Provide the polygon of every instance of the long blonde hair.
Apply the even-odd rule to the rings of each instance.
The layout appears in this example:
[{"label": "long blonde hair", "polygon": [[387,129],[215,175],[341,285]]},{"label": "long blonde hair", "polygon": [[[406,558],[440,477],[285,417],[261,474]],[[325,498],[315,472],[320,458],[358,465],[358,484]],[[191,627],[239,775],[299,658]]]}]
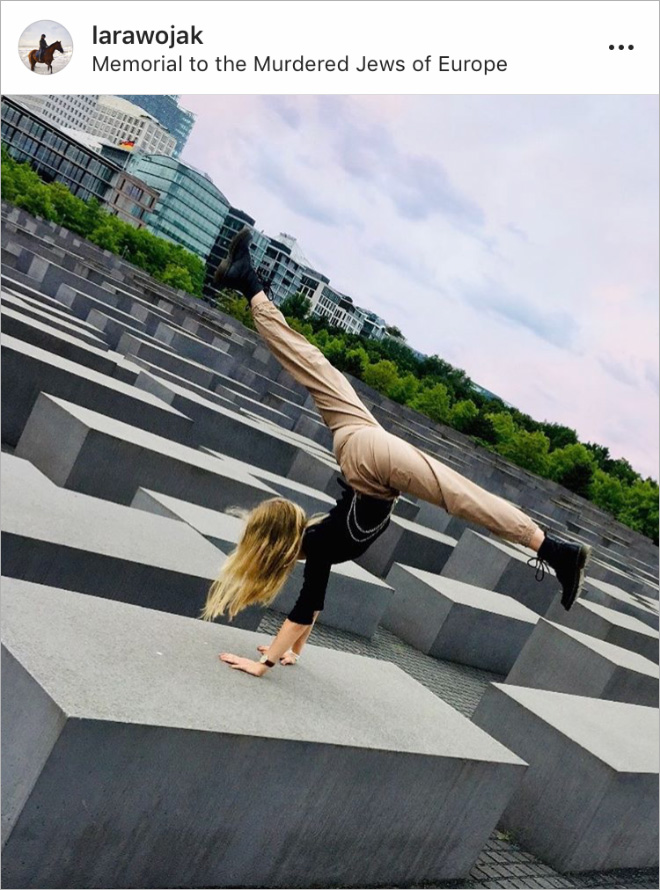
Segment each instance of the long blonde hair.
[{"label": "long blonde hair", "polygon": [[229,555],[221,569],[219,576],[209,589],[201,617],[205,620],[211,620],[227,612],[230,619],[250,605],[268,606],[274,600],[286,581],[300,555],[302,540],[306,527],[321,520],[322,516],[308,517],[303,509],[292,501],[282,498],[273,498],[264,501],[251,511],[247,512],[234,510],[234,514],[242,515],[246,522],[241,536],[236,547]]}]

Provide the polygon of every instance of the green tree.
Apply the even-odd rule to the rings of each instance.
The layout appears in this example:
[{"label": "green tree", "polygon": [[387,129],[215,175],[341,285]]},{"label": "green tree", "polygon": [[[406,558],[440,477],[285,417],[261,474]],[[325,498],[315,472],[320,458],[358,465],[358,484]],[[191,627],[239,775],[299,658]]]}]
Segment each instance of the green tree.
[{"label": "green tree", "polygon": [[467,432],[478,416],[479,412],[477,407],[471,399],[456,401],[450,410],[449,419],[451,426],[460,431]]},{"label": "green tree", "polygon": [[187,268],[172,263],[168,263],[160,279],[164,283],[172,287],[180,289],[189,292],[193,292],[193,284],[190,272]]},{"label": "green tree", "polygon": [[498,413],[488,413],[486,416],[491,423],[495,432],[497,446],[505,445],[514,440],[517,431],[513,418],[506,410]]},{"label": "green tree", "polygon": [[624,458],[606,461],[603,468],[608,474],[617,478],[626,486],[632,485],[641,478],[639,474],[635,472],[629,462]]},{"label": "green tree", "polygon": [[396,365],[391,360],[382,360],[374,364],[370,364],[365,368],[363,379],[368,385],[373,387],[381,392],[386,393],[395,385],[398,380],[398,370]]},{"label": "green tree", "polygon": [[591,452],[581,443],[567,445],[560,449],[556,449],[550,454],[549,467],[550,477],[573,492],[586,498],[589,496],[590,487],[596,468],[596,462]]},{"label": "green tree", "polygon": [[539,430],[546,435],[550,442],[550,450],[552,451],[565,446],[579,443],[576,431],[566,426],[555,423],[544,422],[539,425]]},{"label": "green tree", "polygon": [[601,470],[605,470],[606,465],[611,459],[609,450],[607,447],[599,445],[595,443],[588,442],[584,445],[593,455],[597,465]]},{"label": "green tree", "polygon": [[[616,517],[620,515],[625,503],[625,496],[624,487],[620,480],[610,475],[597,467],[594,473],[590,487],[589,498],[599,507]],[[597,461],[597,455],[593,458]]]},{"label": "green tree", "polygon": [[437,422],[443,422],[447,420],[449,415],[450,405],[449,393],[446,386],[441,383],[437,383],[432,386],[419,391],[411,403],[413,408],[420,411]]},{"label": "green tree", "polygon": [[659,492],[657,483],[650,479],[643,480],[639,479],[625,491],[625,499],[623,507],[619,516],[620,520],[633,529],[652,538],[657,545],[658,542],[658,524],[659,520],[658,507],[658,500]]},{"label": "green tree", "polygon": [[497,451],[505,457],[523,468],[542,476],[546,475],[549,464],[548,455],[550,443],[548,438],[540,431],[530,432],[525,429],[518,429],[513,438],[497,446]]},{"label": "green tree", "polygon": [[283,315],[287,318],[291,317],[299,319],[303,321],[307,319],[311,305],[311,301],[301,293],[296,293],[285,298],[280,305],[280,309]]},{"label": "green tree", "polygon": [[413,400],[420,387],[420,381],[411,373],[409,372],[402,377],[398,377],[393,384],[387,391],[387,395],[395,401],[402,404],[410,404]]}]

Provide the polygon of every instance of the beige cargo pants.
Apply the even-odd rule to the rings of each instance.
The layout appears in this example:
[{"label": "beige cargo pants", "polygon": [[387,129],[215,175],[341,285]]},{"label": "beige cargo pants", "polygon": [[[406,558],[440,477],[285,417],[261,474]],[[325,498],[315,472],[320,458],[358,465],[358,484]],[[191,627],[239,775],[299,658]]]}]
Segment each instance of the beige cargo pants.
[{"label": "beige cargo pants", "polygon": [[449,513],[480,525],[507,540],[527,546],[538,527],[529,517],[508,502],[488,492],[439,461],[384,429],[362,403],[345,376],[330,363],[319,350],[302,335],[290,328],[279,309],[262,294],[252,299],[251,309],[256,327],[274,355],[293,378],[310,392],[324,421],[333,434],[333,449],[341,470],[349,485],[362,494],[390,500],[400,493],[408,493],[443,508]]}]

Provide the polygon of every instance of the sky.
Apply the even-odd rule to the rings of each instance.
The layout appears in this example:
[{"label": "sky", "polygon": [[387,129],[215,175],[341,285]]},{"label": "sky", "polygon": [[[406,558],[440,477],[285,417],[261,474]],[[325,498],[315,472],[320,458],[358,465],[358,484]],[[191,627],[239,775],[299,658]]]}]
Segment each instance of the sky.
[{"label": "sky", "polygon": [[34,48],[38,48],[41,34],[45,32],[47,41],[49,45],[59,40],[62,42],[63,46],[70,46],[72,41],[68,30],[58,23],[50,20],[40,20],[28,26],[22,34],[19,42],[21,46],[28,45]]},{"label": "sky", "polygon": [[576,430],[581,441],[607,445],[613,458],[626,457],[640,474],[658,479],[658,241],[658,96],[339,96],[181,96],[180,103],[198,116],[181,159],[207,172],[231,202],[255,218],[257,227],[276,237],[281,231],[294,235],[313,267],[327,275],[332,285],[401,329],[412,347],[436,355],[465,370],[471,379],[537,420],[565,424]]}]

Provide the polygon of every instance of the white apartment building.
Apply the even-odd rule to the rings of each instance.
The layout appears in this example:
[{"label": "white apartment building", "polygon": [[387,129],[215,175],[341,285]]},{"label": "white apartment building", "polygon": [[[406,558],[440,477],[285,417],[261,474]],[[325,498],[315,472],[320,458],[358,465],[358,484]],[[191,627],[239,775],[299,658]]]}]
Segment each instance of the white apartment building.
[{"label": "white apartment building", "polygon": [[360,334],[366,317],[366,313],[354,305],[351,298],[340,293],[328,285],[325,285],[312,309],[312,315],[327,318],[330,324],[350,333]]},{"label": "white apartment building", "polygon": [[12,95],[8,98],[11,98],[58,126],[79,130],[88,130],[88,125],[96,110],[99,96],[95,95]]},{"label": "white apartment building", "polygon": [[101,137],[115,145],[125,142],[135,142],[134,148],[146,154],[154,154],[172,156],[176,146],[176,138],[151,115],[138,106],[117,96],[99,96],[95,112],[88,125],[83,128],[93,135]]}]

